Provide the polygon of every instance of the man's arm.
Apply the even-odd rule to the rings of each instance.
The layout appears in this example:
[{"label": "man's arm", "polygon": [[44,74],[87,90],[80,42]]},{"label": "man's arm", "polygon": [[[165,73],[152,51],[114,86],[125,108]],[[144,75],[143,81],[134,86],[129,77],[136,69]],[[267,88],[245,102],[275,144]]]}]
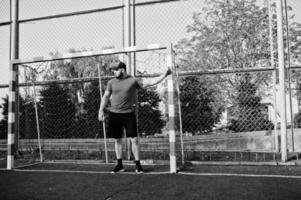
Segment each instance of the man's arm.
[{"label": "man's arm", "polygon": [[111,93],[107,90],[106,90],[102,98],[101,105],[100,103],[99,113],[98,117],[99,121],[104,121],[104,110],[107,105],[108,104]]},{"label": "man's arm", "polygon": [[158,84],[164,80],[167,76],[171,74],[171,71],[169,67],[168,70],[158,78],[155,82],[151,83],[143,84],[145,83],[139,82],[139,85],[144,88],[154,86]]}]

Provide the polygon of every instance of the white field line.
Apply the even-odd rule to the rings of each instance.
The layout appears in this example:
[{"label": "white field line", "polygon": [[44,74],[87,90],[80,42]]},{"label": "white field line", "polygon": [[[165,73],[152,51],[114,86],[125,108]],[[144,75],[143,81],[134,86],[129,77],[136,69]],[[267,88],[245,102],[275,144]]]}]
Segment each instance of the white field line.
[{"label": "white field line", "polygon": [[[142,173],[131,172],[127,172],[113,173],[110,171],[85,171],[67,170],[42,170],[24,169],[15,169],[12,171],[23,172],[47,172],[64,173],[71,173],[88,174],[122,174],[135,175],[135,174],[139,175]],[[166,174],[170,174],[170,172],[166,172],[168,171],[164,172],[149,172],[143,173],[141,174],[152,175],[157,175]]]},{"label": "white field line", "polygon": [[297,179],[301,179],[301,176],[287,175],[281,175],[257,174],[244,174],[220,173],[198,173],[184,172],[180,172],[178,173],[184,175],[201,176],[225,176],[242,177],[254,177],[261,178],[259,177],[266,178],[286,178]]},{"label": "white field line", "polygon": [[[217,173],[200,173],[182,172],[178,172],[177,175],[201,176],[220,176],[239,177],[244,177],[263,178],[276,178],[295,179],[301,179],[301,176],[287,175],[279,175],[259,174],[247,174]],[[33,173],[42,172],[46,172],[65,173],[69,173],[88,174],[112,174],[112,172],[110,171],[83,171],[63,170],[41,170],[21,169],[15,169],[12,171],[25,172],[35,172]],[[168,171],[164,171],[166,172],[147,172],[142,174],[145,175],[155,175],[170,174],[174,174]],[[122,173],[117,173],[115,174],[140,175],[139,173],[131,172],[120,172]]]}]

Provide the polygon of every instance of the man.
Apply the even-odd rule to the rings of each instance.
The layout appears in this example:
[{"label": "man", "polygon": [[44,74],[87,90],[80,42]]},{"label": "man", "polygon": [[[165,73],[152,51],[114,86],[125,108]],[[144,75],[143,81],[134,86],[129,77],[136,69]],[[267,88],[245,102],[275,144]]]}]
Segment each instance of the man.
[{"label": "man", "polygon": [[170,68],[153,83],[149,84],[144,84],[137,78],[131,76],[127,74],[126,70],[126,66],[123,62],[119,62],[111,65],[110,68],[114,74],[115,78],[110,80],[107,85],[107,87],[102,99],[99,111],[99,120],[102,121],[104,120],[104,110],[110,99],[111,105],[109,109],[108,136],[115,139],[115,151],[117,159],[117,163],[116,167],[112,170],[112,173],[123,172],[124,170],[122,162],[122,143],[123,129],[127,130],[126,131],[126,137],[130,138],[132,149],[131,149],[135,159],[136,169],[136,173],[143,173],[143,169],[140,163],[139,152],[139,146],[137,138],[137,125],[134,106],[136,105],[136,90],[143,87],[148,87],[153,86],[161,82],[167,76],[171,73]]}]

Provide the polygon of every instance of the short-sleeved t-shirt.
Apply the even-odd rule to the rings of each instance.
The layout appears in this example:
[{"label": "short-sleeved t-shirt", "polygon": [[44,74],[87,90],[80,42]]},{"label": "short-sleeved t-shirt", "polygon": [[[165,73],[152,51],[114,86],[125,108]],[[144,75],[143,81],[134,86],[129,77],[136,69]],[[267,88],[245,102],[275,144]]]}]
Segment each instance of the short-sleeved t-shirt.
[{"label": "short-sleeved t-shirt", "polygon": [[106,90],[110,92],[111,94],[111,105],[109,109],[110,112],[119,113],[129,113],[134,111],[134,107],[136,103],[136,90],[140,87],[139,83],[139,79],[136,78],[128,75],[128,76],[121,79],[115,78],[110,80],[108,83]]}]

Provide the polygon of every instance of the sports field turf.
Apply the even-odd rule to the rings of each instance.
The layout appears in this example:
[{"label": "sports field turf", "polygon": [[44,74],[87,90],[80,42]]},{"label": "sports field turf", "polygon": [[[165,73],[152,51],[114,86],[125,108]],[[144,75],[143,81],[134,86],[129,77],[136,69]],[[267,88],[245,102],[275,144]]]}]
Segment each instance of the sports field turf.
[{"label": "sports field turf", "polygon": [[110,171],[113,166],[112,164],[65,164],[52,163],[48,164],[41,164],[19,169],[8,171],[4,169],[0,170],[0,200],[13,199],[19,200],[26,199],[30,200],[39,199],[43,200],[56,199],[88,199],[86,200],[101,199],[113,200],[122,199],[141,199],[145,200],[154,199],[162,199],[166,200],[173,199],[221,199],[232,200],[236,199],[243,200],[277,199],[290,200],[301,199],[301,166],[231,166],[209,165],[190,165],[176,174],[170,174],[168,166],[144,166],[146,173],[142,174],[134,174],[134,165],[126,165],[126,173],[118,174],[111,174]]}]

